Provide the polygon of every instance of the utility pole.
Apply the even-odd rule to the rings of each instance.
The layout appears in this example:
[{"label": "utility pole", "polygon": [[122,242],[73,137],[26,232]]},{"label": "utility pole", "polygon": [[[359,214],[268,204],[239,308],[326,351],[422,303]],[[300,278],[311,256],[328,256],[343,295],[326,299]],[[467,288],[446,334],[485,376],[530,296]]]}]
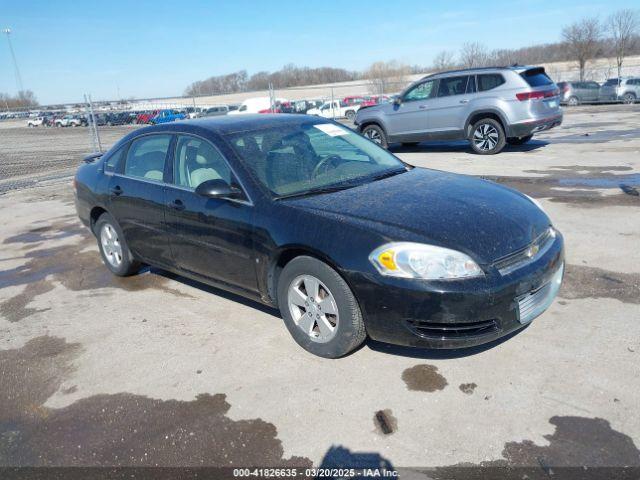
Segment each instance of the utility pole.
[{"label": "utility pole", "polygon": [[15,54],[12,44],[10,36],[12,32],[10,28],[6,28],[2,30],[2,33],[6,34],[10,52],[13,62],[15,73],[16,84],[19,92],[23,92],[24,90],[21,76]]}]

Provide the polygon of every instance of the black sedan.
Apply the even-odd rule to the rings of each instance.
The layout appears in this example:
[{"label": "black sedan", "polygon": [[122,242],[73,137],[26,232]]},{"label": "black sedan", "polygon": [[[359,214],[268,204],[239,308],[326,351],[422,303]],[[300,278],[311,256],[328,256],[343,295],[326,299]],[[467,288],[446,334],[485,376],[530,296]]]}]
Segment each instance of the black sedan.
[{"label": "black sedan", "polygon": [[115,275],[134,275],[146,263],[278,307],[292,336],[306,350],[324,357],[339,357],[358,347],[366,337],[391,343],[432,348],[457,348],[485,343],[524,327],[551,304],[562,282],[564,257],[562,237],[536,202],[519,192],[472,177],[409,166],[360,135],[336,123],[315,117],[282,114],[233,116],[193,120],[143,128],[127,135],[102,157],[91,157],[76,173],[76,204],[79,217],[95,234],[105,264]]}]

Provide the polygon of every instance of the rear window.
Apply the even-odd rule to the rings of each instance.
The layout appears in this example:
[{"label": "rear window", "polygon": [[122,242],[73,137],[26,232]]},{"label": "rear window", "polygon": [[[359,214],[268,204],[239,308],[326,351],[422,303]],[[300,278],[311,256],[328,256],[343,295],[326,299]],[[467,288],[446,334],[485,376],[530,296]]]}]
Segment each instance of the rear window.
[{"label": "rear window", "polygon": [[537,87],[551,85],[554,83],[546,74],[543,68],[538,68],[536,69],[531,69],[524,72],[521,75],[528,84],[532,87]]},{"label": "rear window", "polygon": [[499,86],[505,83],[504,78],[499,74],[482,74],[477,76],[478,86],[478,90],[479,92],[490,90]]},{"label": "rear window", "polygon": [[607,86],[611,86],[618,85],[618,79],[610,79],[606,81],[604,85]]}]

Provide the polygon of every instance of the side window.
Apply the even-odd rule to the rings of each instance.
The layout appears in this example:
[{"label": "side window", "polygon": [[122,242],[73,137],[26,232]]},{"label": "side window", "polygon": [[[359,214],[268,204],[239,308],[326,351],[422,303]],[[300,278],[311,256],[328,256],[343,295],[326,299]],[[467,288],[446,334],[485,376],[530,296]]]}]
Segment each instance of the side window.
[{"label": "side window", "polygon": [[419,84],[414,87],[405,94],[402,101],[408,102],[428,99],[434,96],[434,88],[436,81],[434,80],[430,80]]},{"label": "side window", "polygon": [[111,172],[111,173],[116,172],[123,159],[126,150],[127,144],[126,144],[121,147],[113,154],[107,159],[104,165],[104,171],[108,173]]},{"label": "side window", "polygon": [[209,142],[199,138],[184,135],[178,137],[174,159],[174,183],[179,186],[195,189],[202,183],[208,180],[221,179],[230,184],[232,177],[231,170],[220,152]]},{"label": "side window", "polygon": [[466,91],[467,94],[476,92],[476,79],[475,75],[470,75],[468,81]]},{"label": "side window", "polygon": [[148,135],[133,141],[127,155],[125,167],[125,175],[153,180],[162,181],[163,179],[164,166],[171,139],[171,135]]},{"label": "side window", "polygon": [[478,78],[478,91],[485,91],[490,90],[499,86],[505,83],[504,78],[499,74],[481,74],[477,76]]},{"label": "side window", "polygon": [[443,97],[447,96],[464,94],[466,90],[467,80],[468,82],[468,76],[458,76],[445,78],[440,79],[439,83],[438,92],[438,97]]}]

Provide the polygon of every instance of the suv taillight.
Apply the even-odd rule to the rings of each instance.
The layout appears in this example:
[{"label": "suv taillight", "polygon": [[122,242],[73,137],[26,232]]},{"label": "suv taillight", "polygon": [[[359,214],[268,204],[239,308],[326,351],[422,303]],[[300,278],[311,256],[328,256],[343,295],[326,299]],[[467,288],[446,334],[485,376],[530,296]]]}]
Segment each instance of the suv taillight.
[{"label": "suv taillight", "polygon": [[542,91],[528,92],[516,93],[516,97],[519,101],[523,101],[539,99],[548,98],[556,96],[559,94],[559,90],[555,89],[554,90]]}]

